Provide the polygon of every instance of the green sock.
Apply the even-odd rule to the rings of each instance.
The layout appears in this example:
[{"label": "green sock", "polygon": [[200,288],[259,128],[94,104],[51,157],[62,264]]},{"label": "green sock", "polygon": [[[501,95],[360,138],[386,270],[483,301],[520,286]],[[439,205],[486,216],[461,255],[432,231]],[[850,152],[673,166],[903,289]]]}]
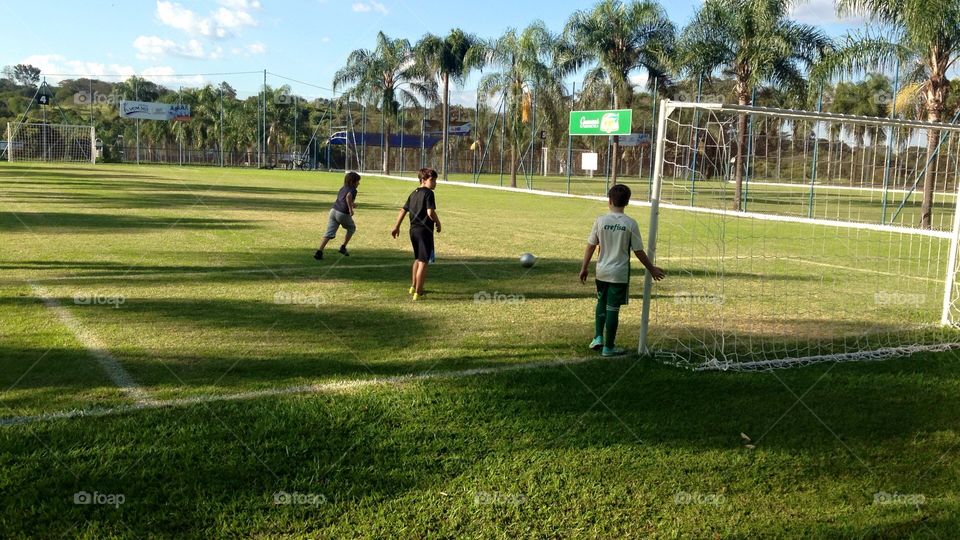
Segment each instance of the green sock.
[{"label": "green sock", "polygon": [[603,336],[604,328],[607,314],[606,307],[601,300],[598,300],[595,313],[595,336]]},{"label": "green sock", "polygon": [[619,307],[607,306],[605,317],[606,321],[606,333],[604,341],[604,346],[609,349],[614,348],[618,325]]}]

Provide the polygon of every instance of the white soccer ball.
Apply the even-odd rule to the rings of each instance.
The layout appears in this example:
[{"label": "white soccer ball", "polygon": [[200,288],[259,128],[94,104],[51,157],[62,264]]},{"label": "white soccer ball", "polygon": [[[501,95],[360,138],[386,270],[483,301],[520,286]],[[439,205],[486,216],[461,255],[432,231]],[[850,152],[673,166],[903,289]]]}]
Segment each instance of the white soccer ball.
[{"label": "white soccer ball", "polygon": [[536,257],[533,254],[529,253],[525,253],[520,256],[520,262],[524,268],[528,268],[533,267],[536,261]]}]

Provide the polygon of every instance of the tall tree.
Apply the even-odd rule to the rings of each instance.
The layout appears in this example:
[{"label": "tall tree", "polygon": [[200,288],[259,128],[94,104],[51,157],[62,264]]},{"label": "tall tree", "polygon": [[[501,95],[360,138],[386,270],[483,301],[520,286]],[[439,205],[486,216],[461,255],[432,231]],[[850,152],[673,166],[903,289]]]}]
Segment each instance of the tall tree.
[{"label": "tall tree", "polygon": [[[949,70],[957,65],[960,54],[960,4],[955,0],[836,0],[837,10],[840,15],[861,15],[882,26],[885,32],[856,34],[848,35],[845,44],[824,68],[824,72],[860,72],[873,69],[888,69],[898,61],[908,68],[904,83],[914,83],[929,122],[941,122],[950,91]],[[936,167],[930,166],[925,170],[920,227],[927,229],[931,227],[935,173]],[[939,140],[939,131],[931,128],[927,132],[927,162],[931,163],[935,158]]]},{"label": "tall tree", "polygon": [[483,65],[486,45],[481,39],[456,27],[444,38],[429,33],[416,44],[417,60],[439,79],[443,87],[442,134],[442,152],[443,152],[441,173],[442,179],[447,180],[449,147],[448,137],[450,108],[449,103],[449,90],[451,78],[457,85],[462,85],[470,71]]},{"label": "tall tree", "polygon": [[[645,71],[650,85],[656,85],[666,77],[675,39],[675,29],[662,6],[654,0],[636,0],[625,4],[618,0],[603,0],[591,9],[574,12],[566,24],[558,60],[562,70],[567,73],[577,71],[592,64],[585,76],[584,88],[601,83],[613,94],[613,107],[618,110],[622,105],[631,106],[634,93],[629,78],[635,71]],[[617,181],[617,165],[619,153],[619,136],[613,136],[611,179],[614,185]]]},{"label": "tall tree", "polygon": [[[521,144],[526,135],[532,136],[532,128],[529,134],[524,126],[524,98],[539,87],[559,86],[560,78],[552,66],[552,58],[557,40],[541,21],[536,21],[520,32],[511,28],[491,43],[488,55],[488,64],[499,70],[484,76],[480,82],[480,91],[489,96],[504,94],[506,101],[506,114],[504,120],[504,129],[510,148],[510,186],[517,187],[516,175],[521,153]],[[543,91],[539,95],[562,95],[562,91]]]},{"label": "tall tree", "polygon": [[[790,0],[706,0],[689,25],[683,30],[679,41],[678,50],[684,51],[679,63],[695,65],[709,73],[719,69],[736,79],[735,94],[739,105],[749,105],[753,89],[763,84],[777,86],[792,93],[802,95],[807,90],[804,72],[830,50],[830,40],[817,28],[789,20]],[[747,115],[739,114],[734,174],[735,181],[734,208],[739,211],[742,206],[742,186],[745,169],[744,154],[747,135]]]},{"label": "tall tree", "polygon": [[346,65],[335,73],[333,81],[334,91],[348,84],[354,85],[344,95],[345,99],[373,99],[379,102],[384,119],[384,129],[382,150],[383,158],[383,174],[389,174],[390,170],[389,160],[391,123],[396,117],[402,102],[405,105],[418,105],[418,98],[435,102],[437,98],[436,82],[421,63],[416,62],[414,51],[409,41],[405,39],[391,39],[382,32],[378,32],[375,46],[374,50],[362,49],[354,50],[348,57]]}]

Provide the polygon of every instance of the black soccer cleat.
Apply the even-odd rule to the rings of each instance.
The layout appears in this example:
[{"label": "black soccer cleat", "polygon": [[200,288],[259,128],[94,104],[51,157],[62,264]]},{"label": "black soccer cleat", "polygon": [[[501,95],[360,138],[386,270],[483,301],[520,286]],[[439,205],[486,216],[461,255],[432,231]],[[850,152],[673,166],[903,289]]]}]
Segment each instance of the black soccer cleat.
[{"label": "black soccer cleat", "polygon": [[339,249],[339,253],[340,253],[345,256],[349,256],[350,255],[345,245],[342,245]]},{"label": "black soccer cleat", "polygon": [[314,255],[313,258],[317,260],[322,260],[323,258],[323,251],[321,250],[317,250]]}]

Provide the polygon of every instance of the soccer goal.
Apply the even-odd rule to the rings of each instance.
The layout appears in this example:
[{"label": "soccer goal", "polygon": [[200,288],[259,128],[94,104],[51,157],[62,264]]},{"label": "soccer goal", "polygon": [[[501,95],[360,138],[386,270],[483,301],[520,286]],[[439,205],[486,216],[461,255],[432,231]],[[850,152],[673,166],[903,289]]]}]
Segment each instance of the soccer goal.
[{"label": "soccer goal", "polygon": [[96,146],[95,127],[89,126],[37,123],[7,123],[7,146],[5,150],[8,161],[81,162],[96,163]]},{"label": "soccer goal", "polygon": [[668,279],[654,285],[648,275],[645,281],[639,349],[665,362],[695,369],[755,370],[806,364],[823,361],[883,359],[929,350],[946,350],[960,346],[960,290],[956,287],[958,222],[957,186],[960,173],[960,126],[754,107],[662,101],[660,108],[653,180],[650,186],[651,221],[647,239],[649,254],[668,271]]}]

